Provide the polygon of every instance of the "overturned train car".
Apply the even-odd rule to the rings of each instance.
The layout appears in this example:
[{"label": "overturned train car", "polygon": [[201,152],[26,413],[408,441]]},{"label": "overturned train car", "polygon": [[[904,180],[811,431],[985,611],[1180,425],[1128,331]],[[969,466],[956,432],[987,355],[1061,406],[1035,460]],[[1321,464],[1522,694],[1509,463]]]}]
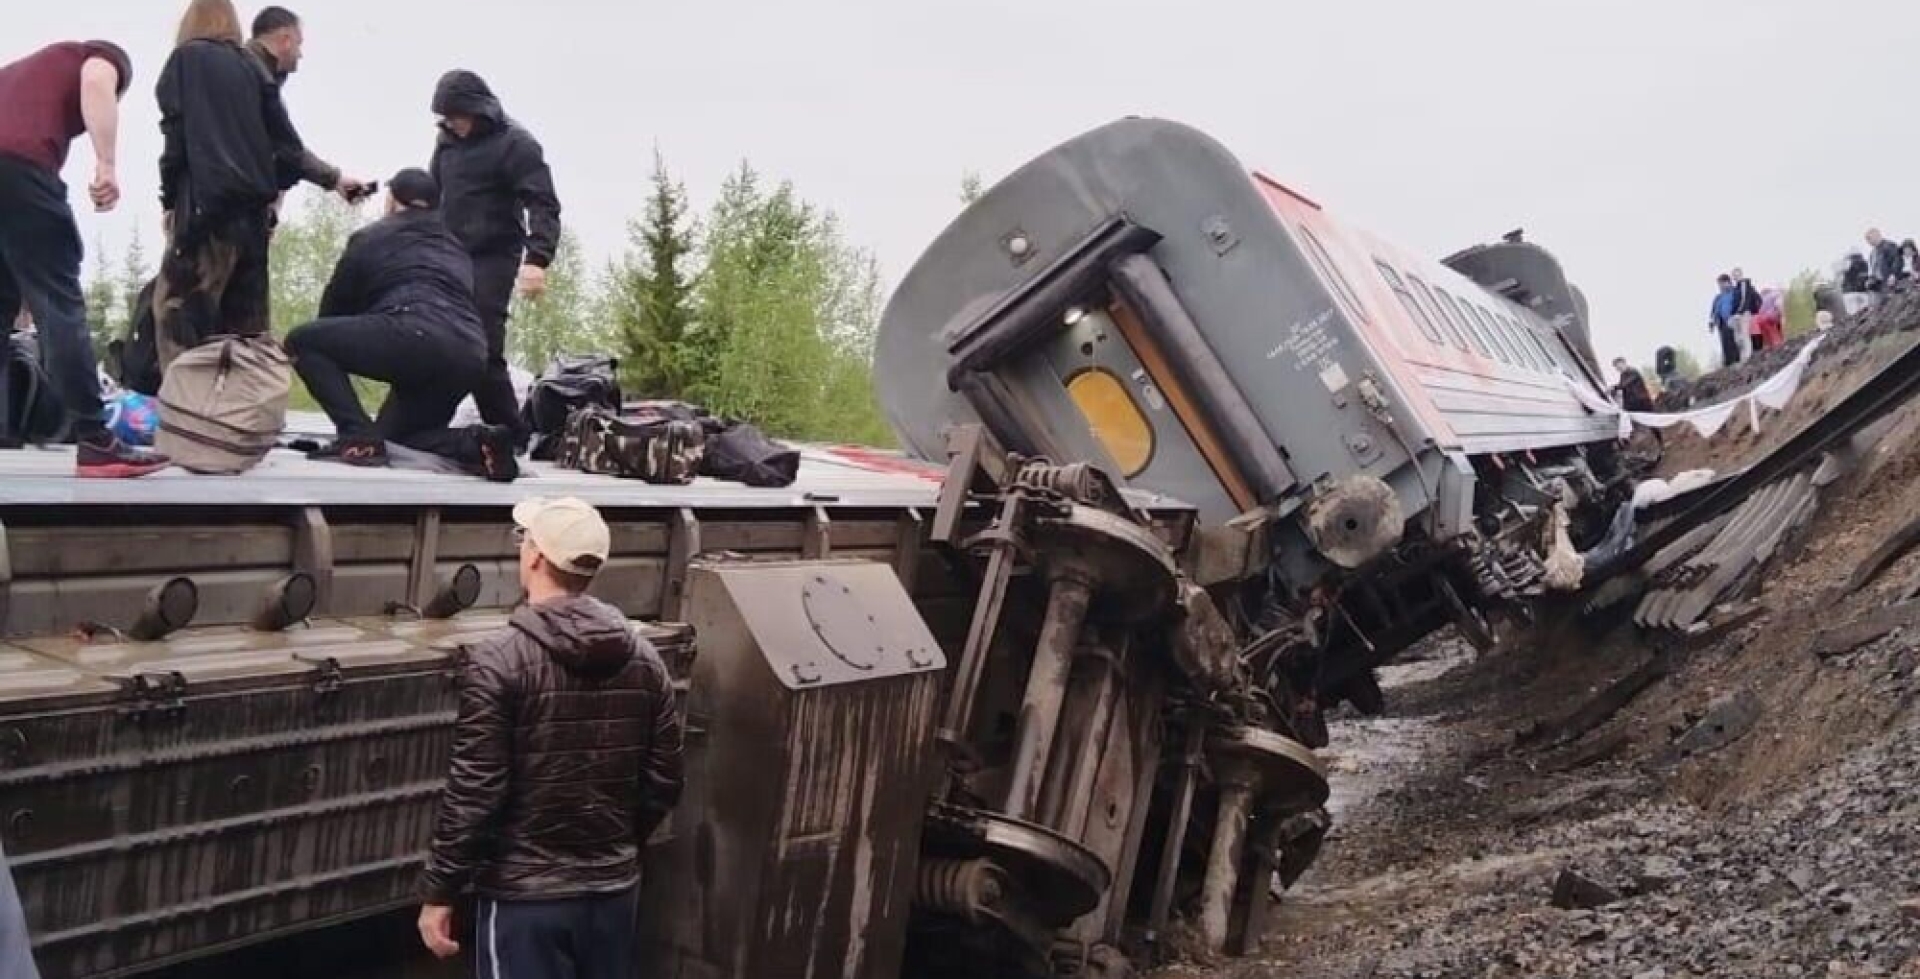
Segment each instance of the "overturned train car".
[{"label": "overturned train car", "polygon": [[[640,929],[659,974],[686,977],[1117,974],[1174,921],[1203,921],[1220,945],[1257,938],[1272,868],[1296,872],[1316,841],[1327,782],[1312,752],[1248,720],[1232,630],[1185,571],[1197,560],[1197,514],[1187,505],[1123,492],[1094,468],[1011,460],[963,425],[950,471],[862,450],[809,451],[793,488],[656,487],[534,466],[540,493],[580,495],[603,508],[613,529],[613,556],[593,587],[654,639],[680,684],[688,717],[688,792],[649,850]],[[461,657],[520,600],[509,510],[526,491],[431,474],[353,471],[278,452],[256,471],[226,480],[160,477],[138,485],[72,479],[70,458],[51,450],[0,456],[0,836],[24,901],[35,956],[48,979],[123,977],[410,906],[449,751]]]},{"label": "overturned train car", "polygon": [[1588,304],[1551,254],[1515,234],[1434,263],[1342,222],[1300,191],[1248,170],[1214,139],[1172,122],[1129,118],[1068,141],[1013,173],[960,216],[928,250],[899,289],[883,320],[876,375],[885,408],[911,450],[937,459],[956,419],[979,423],[1007,450],[1029,458],[1097,460],[1130,487],[1196,505],[1207,539],[1248,559],[1233,569],[1211,567],[1198,580],[1228,612],[1279,728],[1312,745],[1324,744],[1323,708],[1344,700],[1373,711],[1382,698],[1372,669],[1413,641],[1452,621],[1477,643],[1491,643],[1490,616],[1519,613],[1554,580],[1554,538],[1577,550],[1604,540],[1625,481],[1613,458],[1618,420],[1584,409],[1575,385],[1605,397],[1591,350]]}]

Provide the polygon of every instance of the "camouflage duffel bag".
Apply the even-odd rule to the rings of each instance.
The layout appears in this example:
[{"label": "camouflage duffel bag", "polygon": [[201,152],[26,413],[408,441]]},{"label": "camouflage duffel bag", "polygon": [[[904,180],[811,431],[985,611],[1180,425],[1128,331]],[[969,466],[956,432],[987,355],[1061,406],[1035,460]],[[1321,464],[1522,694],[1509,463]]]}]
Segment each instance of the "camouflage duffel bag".
[{"label": "camouflage duffel bag", "polygon": [[626,419],[605,408],[588,408],[574,411],[567,422],[558,461],[561,466],[585,472],[642,480],[661,485],[684,485],[694,481],[705,455],[705,430],[699,423],[658,418]]}]

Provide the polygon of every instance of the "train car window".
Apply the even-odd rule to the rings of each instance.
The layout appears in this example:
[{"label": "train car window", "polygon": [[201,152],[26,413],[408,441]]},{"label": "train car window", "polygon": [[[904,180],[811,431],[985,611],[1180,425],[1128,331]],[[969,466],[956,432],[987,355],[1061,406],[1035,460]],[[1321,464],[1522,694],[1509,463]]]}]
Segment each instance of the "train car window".
[{"label": "train car window", "polygon": [[1505,319],[1519,341],[1530,363],[1536,370],[1550,373],[1552,369],[1550,364],[1544,360],[1532,331],[1522,322],[1509,314]]},{"label": "train car window", "polygon": [[1124,382],[1106,370],[1092,369],[1077,374],[1066,385],[1070,397],[1086,419],[1094,436],[1108,452],[1127,479],[1136,476],[1148,466],[1154,452],[1154,434],[1151,424],[1132,399]]},{"label": "train car window", "polygon": [[1494,339],[1496,352],[1499,358],[1509,365],[1517,367],[1524,365],[1524,361],[1519,355],[1511,339],[1497,321],[1478,304],[1468,303],[1469,310],[1477,317],[1488,334]]},{"label": "train car window", "polygon": [[1443,308],[1456,323],[1464,336],[1470,340],[1479,354],[1484,357],[1491,357],[1492,353],[1485,338],[1461,309],[1457,301],[1442,288],[1436,286],[1435,291],[1443,301]]},{"label": "train car window", "polygon": [[1360,302],[1329,253],[1314,234],[1303,225],[1297,225],[1307,246],[1307,253],[1325,281],[1329,284],[1337,299],[1345,308],[1349,316],[1355,323],[1366,322]]},{"label": "train car window", "polygon": [[1546,362],[1548,371],[1557,373],[1564,370],[1564,366],[1558,357],[1556,357],[1551,346],[1546,343],[1540,336],[1537,331],[1529,331],[1528,335]]},{"label": "train car window", "polygon": [[1470,349],[1465,337],[1460,333],[1458,327],[1445,317],[1439,304],[1426,284],[1416,276],[1409,275],[1408,278],[1423,306],[1428,312],[1431,319],[1442,327],[1451,338],[1454,346],[1459,350],[1465,352]]},{"label": "train car window", "polygon": [[1444,342],[1438,329],[1417,302],[1412,293],[1397,272],[1383,261],[1376,259],[1376,265],[1382,276],[1406,310],[1411,319],[1428,340],[1437,345]]}]

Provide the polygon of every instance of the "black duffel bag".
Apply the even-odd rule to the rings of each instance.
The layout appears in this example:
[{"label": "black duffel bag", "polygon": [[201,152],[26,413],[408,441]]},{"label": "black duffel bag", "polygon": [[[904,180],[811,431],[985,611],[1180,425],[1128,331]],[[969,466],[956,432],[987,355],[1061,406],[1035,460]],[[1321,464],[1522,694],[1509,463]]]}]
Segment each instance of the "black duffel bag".
[{"label": "black duffel bag", "polygon": [[65,406],[54,389],[41,357],[37,335],[16,333],[11,335],[4,356],[5,383],[0,385],[0,407],[5,411],[4,430],[0,430],[0,444],[15,445],[26,443],[46,444],[65,441],[69,433],[68,418]]},{"label": "black duffel bag", "polygon": [[708,436],[701,475],[716,479],[738,482],[749,486],[775,488],[789,486],[796,480],[800,463],[800,452],[770,439],[754,426],[741,422],[735,422]]},{"label": "black duffel bag", "polygon": [[621,394],[617,378],[617,359],[596,355],[581,356],[557,355],[545,372],[532,384],[522,416],[533,437],[531,456],[535,460],[552,461],[558,458],[569,420],[575,412],[596,407],[617,412],[621,403]]}]

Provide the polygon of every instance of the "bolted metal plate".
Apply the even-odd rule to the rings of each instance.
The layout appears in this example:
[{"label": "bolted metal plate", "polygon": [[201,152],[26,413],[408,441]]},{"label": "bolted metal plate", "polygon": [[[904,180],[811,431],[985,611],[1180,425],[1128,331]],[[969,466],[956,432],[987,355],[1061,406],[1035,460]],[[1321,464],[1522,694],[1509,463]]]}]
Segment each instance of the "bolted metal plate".
[{"label": "bolted metal plate", "polygon": [[823,688],[945,669],[945,656],[891,567],[862,559],[798,562],[696,563],[692,577],[702,583],[689,621],[709,623],[715,630],[732,629],[736,622],[764,658],[772,675],[788,689]]},{"label": "bolted metal plate", "polygon": [[801,588],[801,604],[808,623],[829,652],[846,664],[862,671],[871,671],[890,655],[906,656],[906,649],[897,647],[892,638],[880,630],[878,615],[871,612],[854,590],[853,583],[825,569],[809,578]]}]

